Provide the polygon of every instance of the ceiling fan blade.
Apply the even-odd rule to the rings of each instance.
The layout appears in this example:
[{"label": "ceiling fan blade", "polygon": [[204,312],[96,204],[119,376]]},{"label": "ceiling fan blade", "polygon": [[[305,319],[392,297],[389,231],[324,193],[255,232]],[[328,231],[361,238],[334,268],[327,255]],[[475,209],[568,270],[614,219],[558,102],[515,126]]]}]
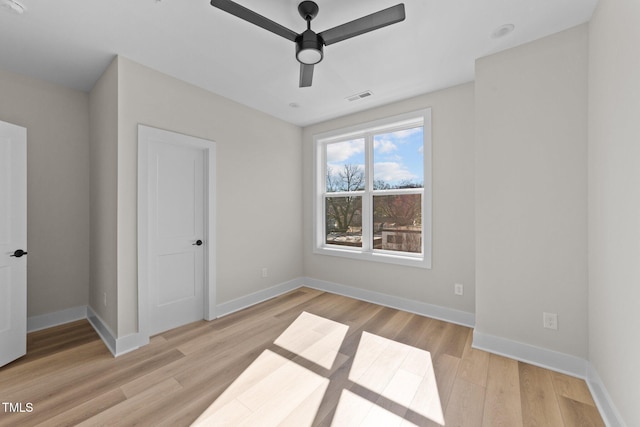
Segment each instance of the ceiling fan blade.
[{"label": "ceiling fan blade", "polygon": [[396,23],[403,21],[405,18],[405,8],[403,3],[399,4],[377,12],[324,31],[318,34],[322,37],[325,45],[329,45],[368,32]]},{"label": "ceiling fan blade", "polygon": [[298,34],[287,28],[265,17],[230,0],[211,0],[211,5],[235,16],[292,41],[296,40]]},{"label": "ceiling fan blade", "polygon": [[310,87],[312,84],[314,65],[300,63],[300,78],[299,87]]}]

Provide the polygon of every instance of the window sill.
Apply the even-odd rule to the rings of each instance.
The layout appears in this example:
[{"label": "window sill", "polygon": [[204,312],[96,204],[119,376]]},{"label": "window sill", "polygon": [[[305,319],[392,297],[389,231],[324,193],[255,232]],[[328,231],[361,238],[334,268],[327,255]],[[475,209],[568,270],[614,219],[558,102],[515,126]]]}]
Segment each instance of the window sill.
[{"label": "window sill", "polygon": [[398,254],[398,255],[386,252],[373,252],[356,250],[336,247],[323,246],[314,248],[314,254],[325,255],[358,260],[385,263],[418,268],[431,269],[431,259],[421,256],[414,256]]}]

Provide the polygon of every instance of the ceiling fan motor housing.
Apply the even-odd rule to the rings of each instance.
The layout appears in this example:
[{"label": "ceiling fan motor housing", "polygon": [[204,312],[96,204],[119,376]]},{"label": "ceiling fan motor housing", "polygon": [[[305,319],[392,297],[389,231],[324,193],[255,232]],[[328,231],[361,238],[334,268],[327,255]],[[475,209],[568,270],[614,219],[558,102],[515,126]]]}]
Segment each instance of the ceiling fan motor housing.
[{"label": "ceiling fan motor housing", "polygon": [[310,65],[318,63],[323,59],[323,49],[324,43],[321,37],[310,29],[307,29],[296,38],[296,57],[299,62]]}]

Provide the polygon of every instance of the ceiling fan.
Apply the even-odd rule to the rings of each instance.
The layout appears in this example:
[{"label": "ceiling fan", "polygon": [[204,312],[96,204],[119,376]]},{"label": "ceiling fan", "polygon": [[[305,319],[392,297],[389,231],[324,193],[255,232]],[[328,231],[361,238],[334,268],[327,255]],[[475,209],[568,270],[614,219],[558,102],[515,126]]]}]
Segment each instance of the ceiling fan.
[{"label": "ceiling fan", "polygon": [[312,83],[314,65],[320,62],[323,58],[323,47],[335,43],[405,20],[405,9],[402,3],[321,32],[316,34],[310,27],[311,23],[318,13],[319,7],[314,1],[302,1],[298,6],[298,12],[307,23],[307,30],[299,34],[265,17],[230,0],[211,0],[211,5],[224,11],[294,42],[296,46],[296,57],[300,64],[300,76],[299,87],[309,87]]}]

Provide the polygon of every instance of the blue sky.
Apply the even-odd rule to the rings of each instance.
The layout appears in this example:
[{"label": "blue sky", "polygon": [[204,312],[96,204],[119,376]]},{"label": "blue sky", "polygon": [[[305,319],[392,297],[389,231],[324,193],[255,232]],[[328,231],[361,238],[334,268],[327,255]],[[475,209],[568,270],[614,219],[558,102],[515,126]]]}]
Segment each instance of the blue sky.
[{"label": "blue sky", "polygon": [[[374,180],[383,180],[391,185],[397,185],[404,181],[409,181],[423,183],[423,129],[421,127],[396,132],[376,135],[374,139]],[[359,139],[330,144],[327,147],[327,166],[337,170],[341,170],[344,164],[364,165],[364,139]]]}]

